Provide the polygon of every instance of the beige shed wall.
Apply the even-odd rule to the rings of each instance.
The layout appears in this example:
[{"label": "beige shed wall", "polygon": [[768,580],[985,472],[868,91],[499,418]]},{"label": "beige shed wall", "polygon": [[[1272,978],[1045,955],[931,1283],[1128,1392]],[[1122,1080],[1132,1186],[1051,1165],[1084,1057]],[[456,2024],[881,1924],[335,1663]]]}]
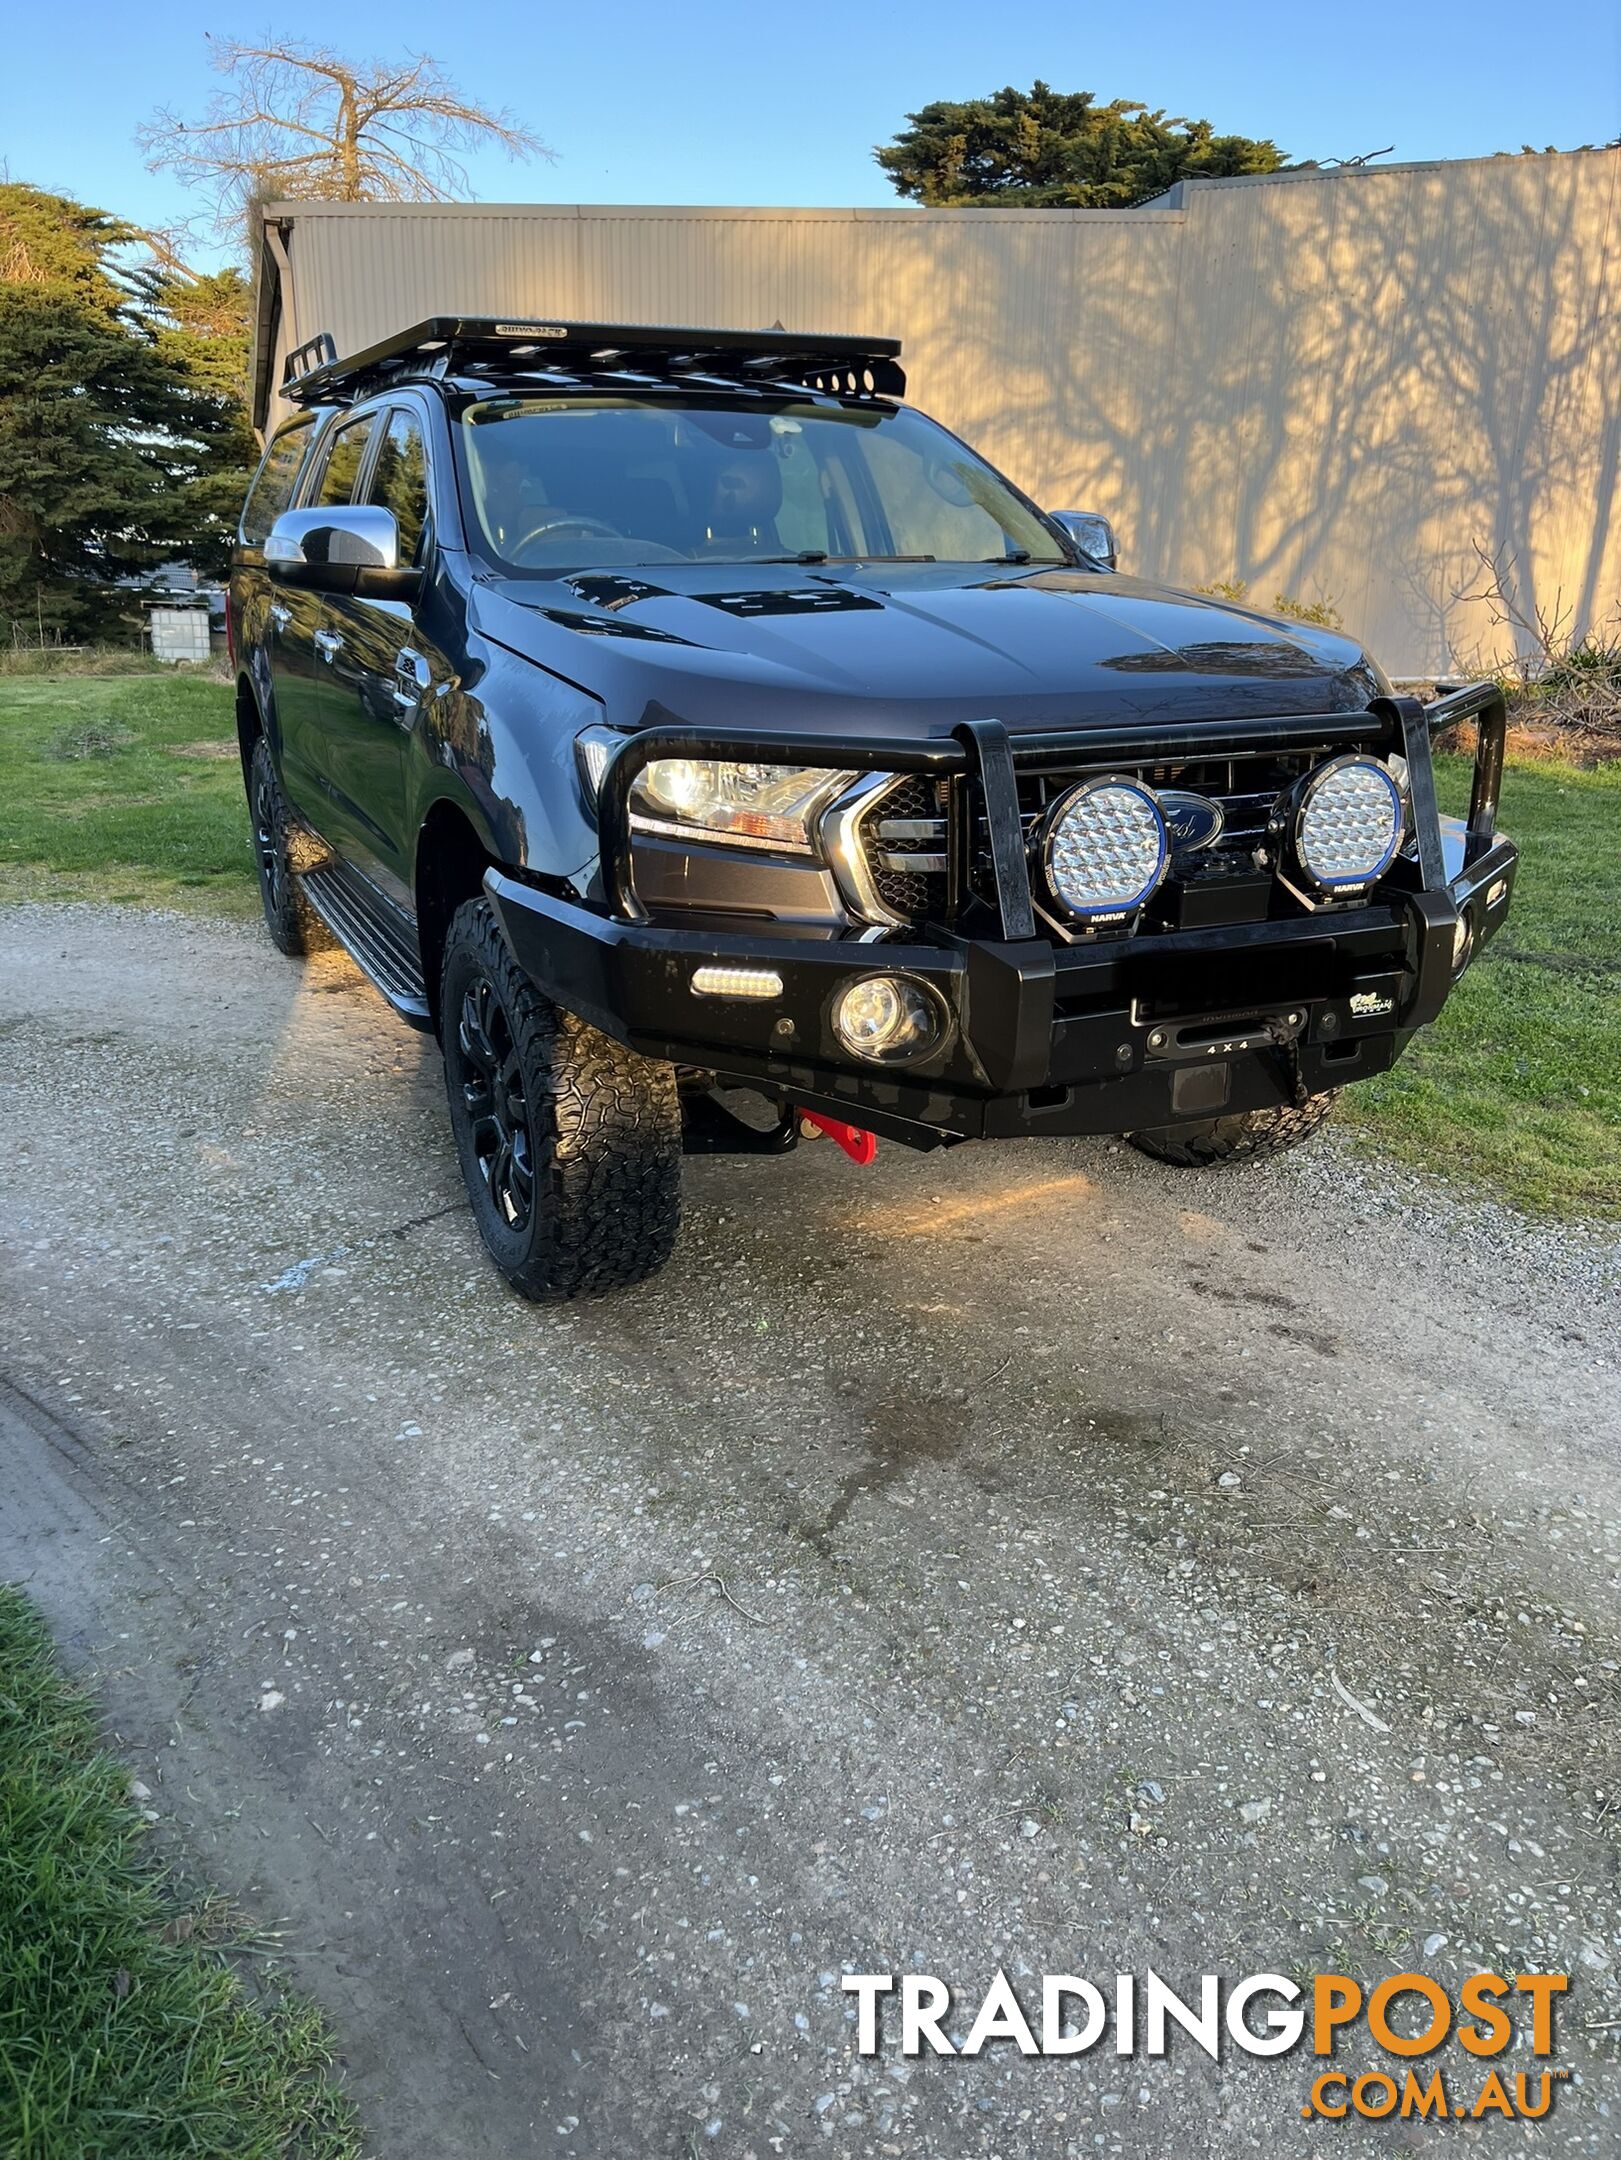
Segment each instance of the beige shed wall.
[{"label": "beige shed wall", "polygon": [[910,398],[965,436],[1048,506],[1101,509],[1117,522],[1126,569],[1177,584],[1241,578],[1261,606],[1278,594],[1330,600],[1391,671],[1403,677],[1468,670],[1511,650],[1481,597],[1476,541],[1516,571],[1523,603],[1599,625],[1621,606],[1621,151],[1599,151],[1195,185],[1138,212],[697,209],[535,205],[277,206],[293,278],[282,309],[280,349],[325,328],[350,352],[435,312],[891,333],[904,339]]}]

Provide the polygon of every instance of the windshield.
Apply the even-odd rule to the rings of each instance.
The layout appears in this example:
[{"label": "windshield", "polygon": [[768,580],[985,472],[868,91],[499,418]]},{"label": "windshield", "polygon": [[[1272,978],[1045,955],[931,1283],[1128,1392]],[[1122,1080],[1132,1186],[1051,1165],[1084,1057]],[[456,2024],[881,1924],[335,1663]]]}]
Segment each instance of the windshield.
[{"label": "windshield", "polygon": [[906,409],[838,407],[813,402],[516,395],[473,402],[459,413],[470,524],[493,556],[513,568],[537,570],[671,562],[816,561],[1061,562],[1066,558],[1052,532],[995,472],[934,423]]}]

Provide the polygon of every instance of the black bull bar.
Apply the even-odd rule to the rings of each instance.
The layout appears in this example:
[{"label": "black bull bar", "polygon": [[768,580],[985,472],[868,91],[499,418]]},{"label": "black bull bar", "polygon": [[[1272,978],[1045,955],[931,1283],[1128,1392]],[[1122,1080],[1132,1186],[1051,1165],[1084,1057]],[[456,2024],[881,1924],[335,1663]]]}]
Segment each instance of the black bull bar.
[{"label": "black bull bar", "polygon": [[[1425,706],[1410,698],[1379,699],[1364,710],[1175,725],[1139,720],[1013,738],[997,719],[969,721],[947,738],[875,738],[659,725],[627,736],[610,758],[596,794],[603,903],[566,900],[499,870],[485,880],[515,955],[554,1001],[644,1054],[699,1067],[912,1142],[1008,1132],[1127,1131],[1188,1116],[1172,1073],[1149,1046],[1158,1012],[1197,1013],[1200,982],[1233,984],[1224,1011],[1266,1004],[1275,1058],[1239,1033],[1206,1054],[1235,1053],[1227,1109],[1259,1108],[1384,1069],[1414,1030],[1437,1016],[1454,982],[1454,937],[1465,909],[1482,942],[1505,914],[1517,852],[1495,832],[1508,715],[1500,688],[1481,682]],[[1060,946],[1039,928],[1021,819],[1017,774],[1264,751],[1399,749],[1407,765],[1417,884],[1377,902],[1293,919]],[[943,929],[897,931],[877,942],[654,925],[636,891],[630,799],[637,776],[658,758],[721,759],[967,779],[980,799],[995,886],[993,933],[966,939]],[[826,1027],[831,997],[853,975],[882,968],[931,982],[955,1020],[950,1043],[915,1070],[864,1067],[839,1052]],[[1477,724],[1473,787],[1461,851],[1443,838],[1431,753],[1432,736],[1471,720]],[[703,966],[773,968],[784,994],[765,1004],[728,1004],[692,995],[693,970]]]}]

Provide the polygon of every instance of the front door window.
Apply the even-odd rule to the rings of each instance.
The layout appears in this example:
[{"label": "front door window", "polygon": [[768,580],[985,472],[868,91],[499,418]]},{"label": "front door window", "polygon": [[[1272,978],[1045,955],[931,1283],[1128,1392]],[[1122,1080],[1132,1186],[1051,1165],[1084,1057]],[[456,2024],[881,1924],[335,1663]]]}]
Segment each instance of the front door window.
[{"label": "front door window", "polygon": [[428,493],[426,455],[421,423],[413,412],[397,408],[390,416],[378,453],[368,493],[372,503],[392,511],[399,532],[399,561],[406,566],[421,559],[423,536],[428,522]]}]

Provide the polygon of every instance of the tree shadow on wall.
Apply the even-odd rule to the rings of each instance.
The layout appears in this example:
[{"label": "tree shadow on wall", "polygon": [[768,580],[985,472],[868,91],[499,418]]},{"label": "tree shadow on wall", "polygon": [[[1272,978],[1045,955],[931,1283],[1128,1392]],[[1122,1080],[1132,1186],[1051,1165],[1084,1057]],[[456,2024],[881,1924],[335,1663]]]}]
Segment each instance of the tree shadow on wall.
[{"label": "tree shadow on wall", "polygon": [[[919,262],[918,331],[966,354],[953,421],[988,448],[1009,435],[1050,504],[1081,502],[1118,518],[1130,568],[1183,581],[1239,576],[1260,592],[1331,593],[1353,632],[1426,645],[1425,664],[1444,670],[1461,651],[1490,642],[1474,544],[1515,563],[1529,613],[1561,587],[1578,636],[1613,604],[1615,495],[1621,452],[1621,307],[1605,262],[1608,205],[1621,160],[1579,155],[1208,191],[1195,196],[1184,220],[1065,221],[1065,238],[997,220],[965,227],[944,228],[936,283]],[[1091,276],[1073,280],[1052,252],[1055,244],[1084,249]],[[895,327],[912,337],[906,278],[895,288]]]}]

